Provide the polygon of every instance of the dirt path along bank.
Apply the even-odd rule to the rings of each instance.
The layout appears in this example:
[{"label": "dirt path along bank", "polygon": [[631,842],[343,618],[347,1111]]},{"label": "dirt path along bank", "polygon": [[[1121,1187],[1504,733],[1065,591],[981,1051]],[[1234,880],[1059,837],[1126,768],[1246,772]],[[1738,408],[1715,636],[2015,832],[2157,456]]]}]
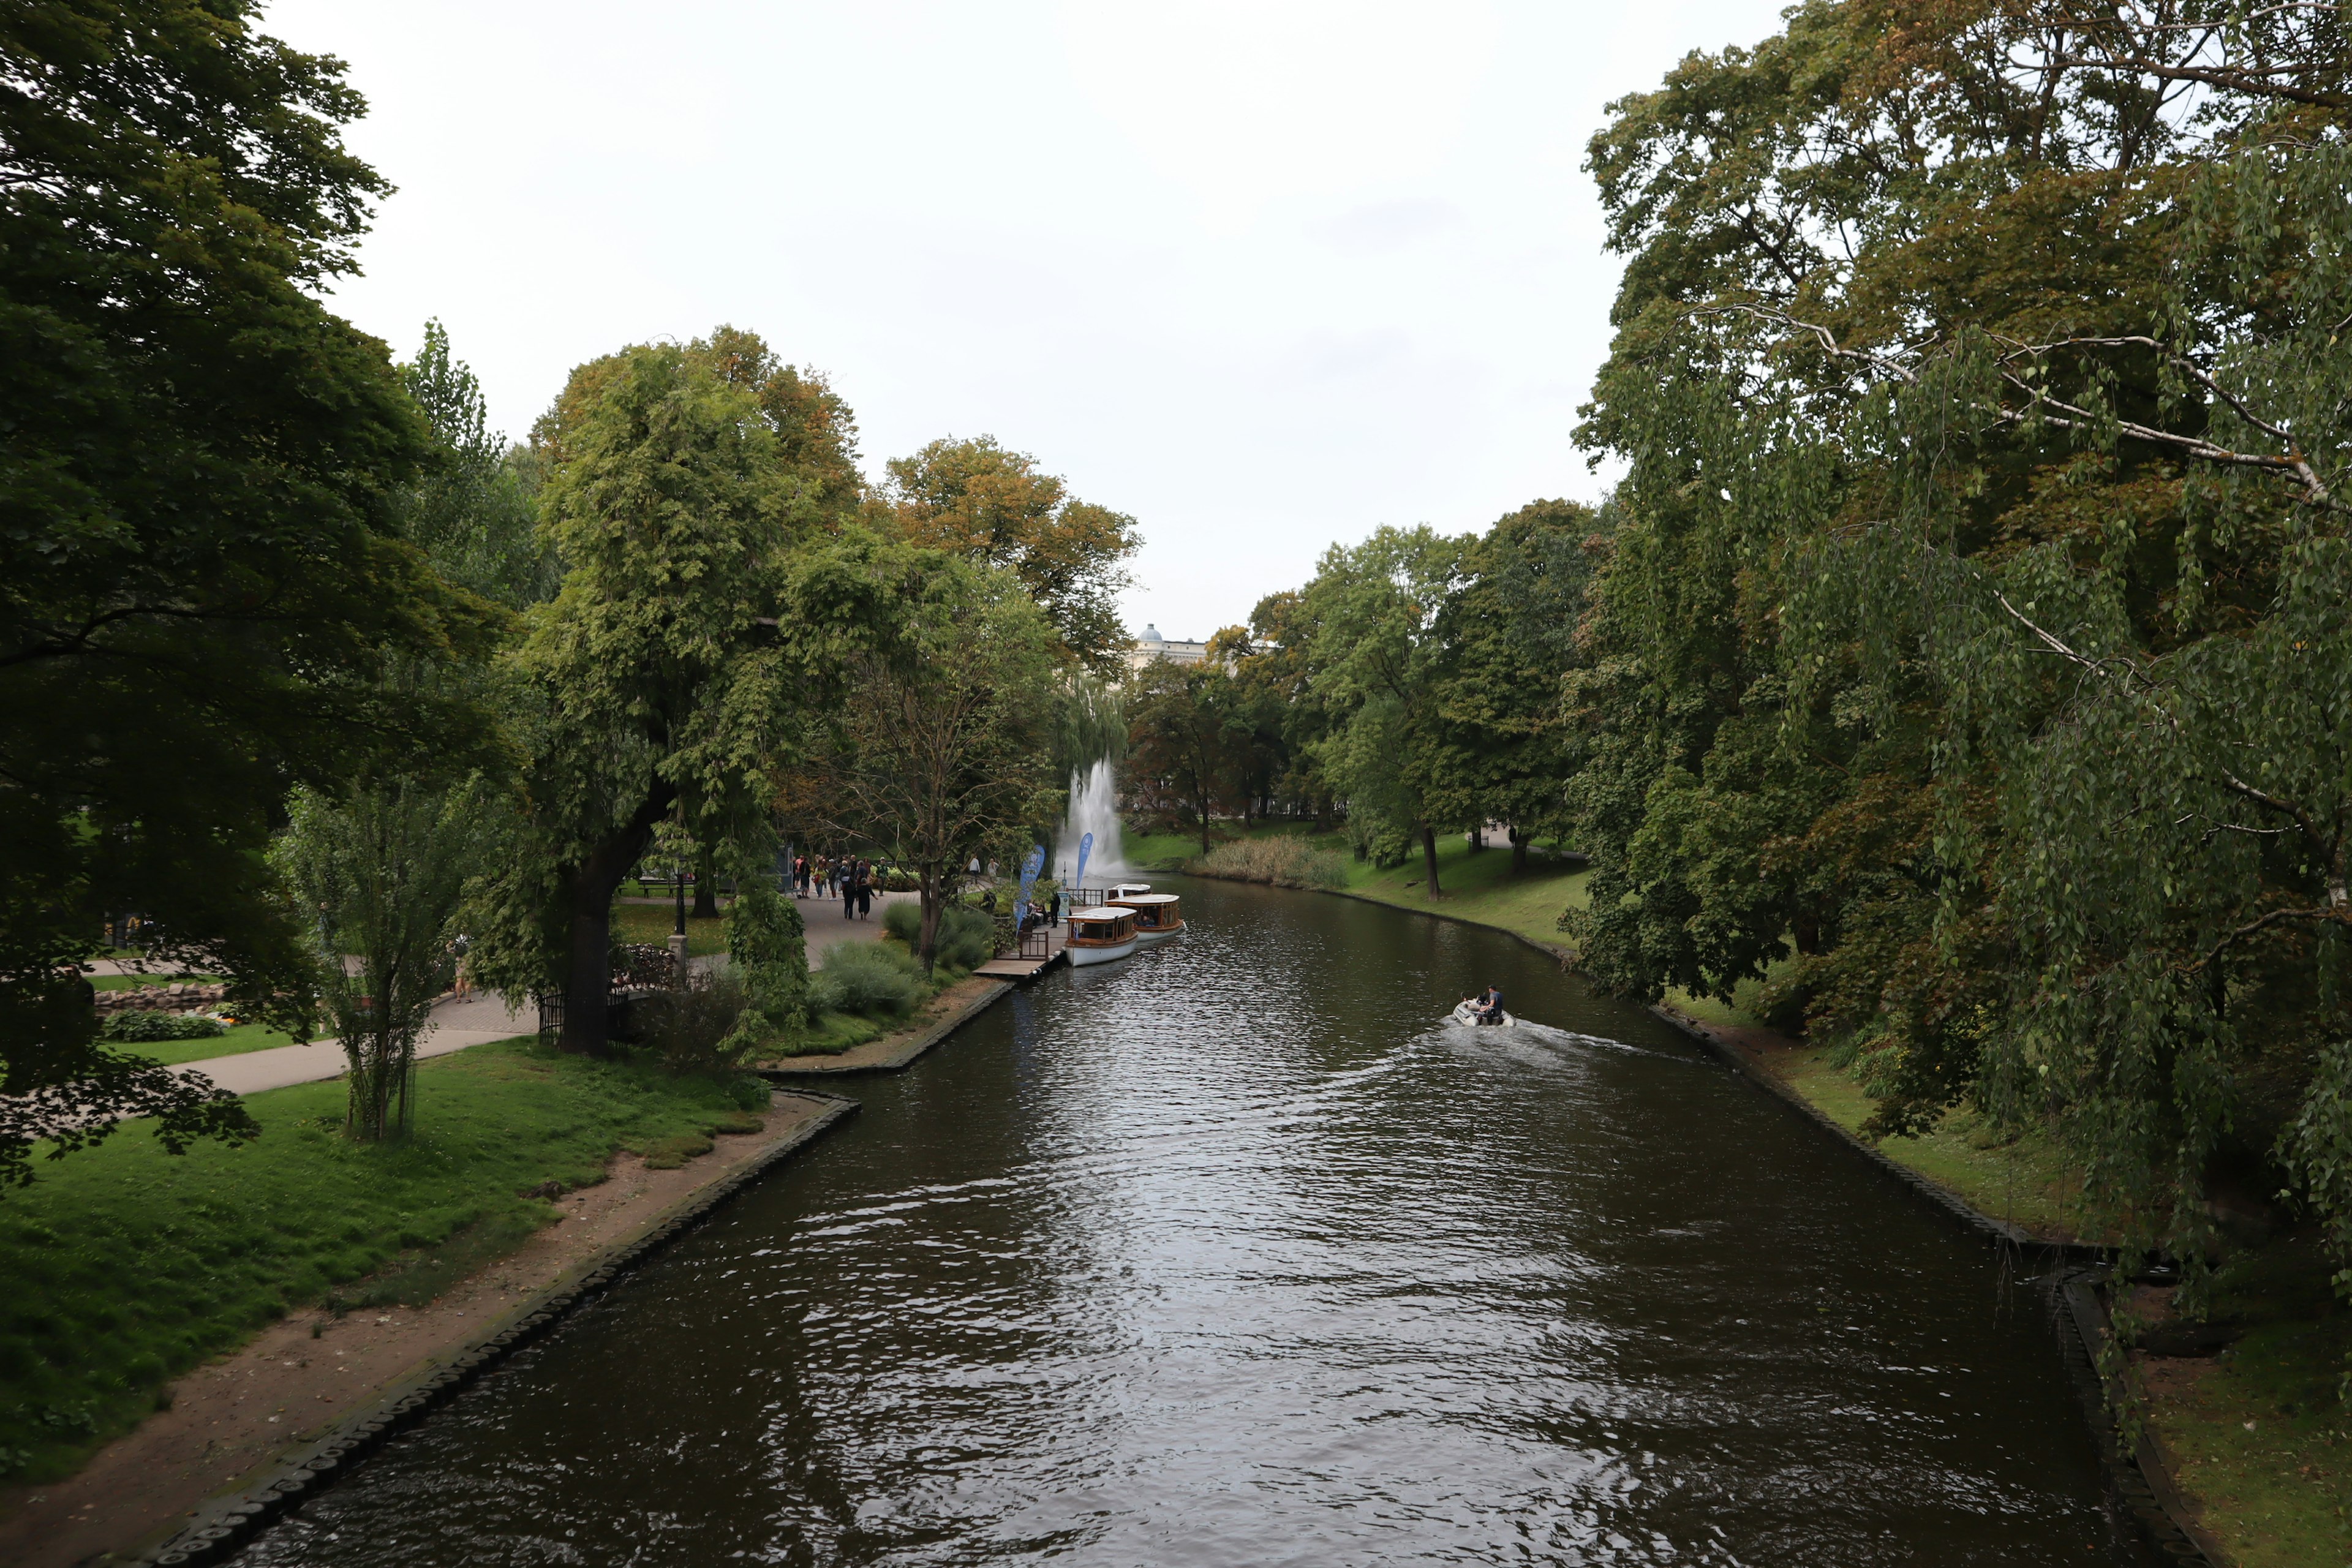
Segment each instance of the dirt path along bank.
[{"label": "dirt path along bank", "polygon": [[263,1331],[237,1352],[189,1373],[171,1387],[171,1405],[97,1453],[78,1474],[62,1482],[0,1489],[0,1563],[11,1568],[68,1568],[125,1562],[187,1522],[207,1500],[238,1489],[341,1420],[382,1400],[389,1391],[488,1335],[493,1326],[591,1261],[652,1228],[682,1202],[796,1136],[839,1102],[781,1092],[759,1133],[719,1137],[711,1152],[671,1170],[651,1170],[634,1153],[614,1157],[606,1181],[556,1199],[564,1219],[541,1230],[521,1247],[422,1309],[383,1308],[337,1316],[323,1310],[301,1310]]}]

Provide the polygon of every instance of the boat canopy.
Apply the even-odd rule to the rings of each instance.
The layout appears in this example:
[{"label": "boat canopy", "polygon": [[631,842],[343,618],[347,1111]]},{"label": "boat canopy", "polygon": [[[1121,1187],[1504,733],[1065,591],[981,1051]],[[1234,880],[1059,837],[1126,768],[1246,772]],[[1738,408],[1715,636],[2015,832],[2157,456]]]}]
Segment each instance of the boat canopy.
[{"label": "boat canopy", "polygon": [[1132,907],[1147,905],[1154,906],[1174,904],[1180,902],[1180,896],[1171,894],[1136,893],[1120,896],[1114,902],[1123,907]]}]

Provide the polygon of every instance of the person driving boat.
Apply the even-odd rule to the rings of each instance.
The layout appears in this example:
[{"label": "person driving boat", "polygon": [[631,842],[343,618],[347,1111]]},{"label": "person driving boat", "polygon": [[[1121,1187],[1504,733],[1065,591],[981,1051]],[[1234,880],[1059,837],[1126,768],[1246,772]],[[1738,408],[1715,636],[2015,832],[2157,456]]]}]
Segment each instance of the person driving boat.
[{"label": "person driving boat", "polygon": [[1478,1022],[1483,1025],[1499,1024],[1504,1016],[1500,989],[1491,984],[1485,991],[1473,1000]]}]

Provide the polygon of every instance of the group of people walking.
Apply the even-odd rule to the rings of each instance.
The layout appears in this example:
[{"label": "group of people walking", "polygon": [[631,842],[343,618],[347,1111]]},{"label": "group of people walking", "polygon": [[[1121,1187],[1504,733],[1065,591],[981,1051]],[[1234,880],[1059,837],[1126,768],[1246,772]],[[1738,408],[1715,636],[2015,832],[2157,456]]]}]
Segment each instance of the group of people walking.
[{"label": "group of people walking", "polygon": [[837,895],[843,900],[845,920],[869,918],[876,885],[876,868],[868,859],[847,858],[819,857],[795,856],[793,870],[796,898],[806,899],[814,895],[830,899]]}]

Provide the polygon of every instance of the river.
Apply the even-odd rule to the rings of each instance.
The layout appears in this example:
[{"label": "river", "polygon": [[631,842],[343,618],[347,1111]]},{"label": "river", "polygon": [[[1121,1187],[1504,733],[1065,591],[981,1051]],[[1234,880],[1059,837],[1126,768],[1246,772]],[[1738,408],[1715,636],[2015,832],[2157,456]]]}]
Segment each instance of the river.
[{"label": "river", "polygon": [[[1317,895],[1190,882],[1186,936],[1119,964],[1055,973],[993,1009],[905,1074],[852,1081],[865,1110],[253,1545],[237,1561],[256,1564],[943,1564],[1055,1562],[1110,1565],[1464,1563],[2038,1564],[2126,1562],[2104,1519],[2096,1458],[2033,1291],[2002,1278],[1991,1253],[1641,1010],[1596,998],[1541,954],[1498,933]],[[1440,1024],[1457,997],[1492,980],[1530,1027],[1475,1033]]]}]

